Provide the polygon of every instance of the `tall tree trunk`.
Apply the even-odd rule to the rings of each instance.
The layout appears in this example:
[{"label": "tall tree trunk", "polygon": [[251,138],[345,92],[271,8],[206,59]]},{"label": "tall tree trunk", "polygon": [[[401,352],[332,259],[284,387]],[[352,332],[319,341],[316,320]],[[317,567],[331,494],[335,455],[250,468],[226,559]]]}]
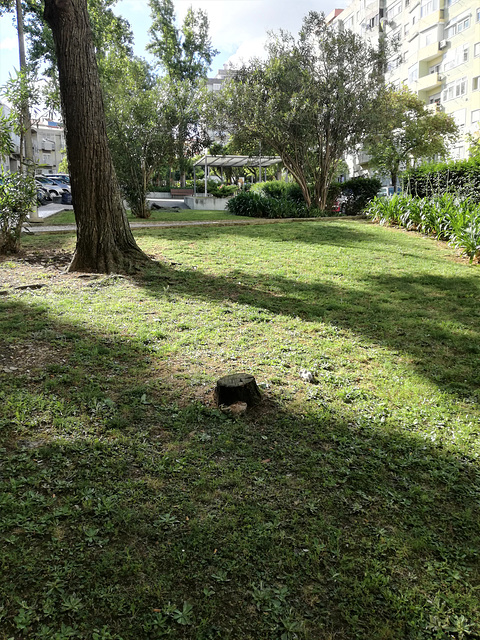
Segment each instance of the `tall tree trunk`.
[{"label": "tall tree trunk", "polygon": [[[22,119],[23,117],[23,126],[22,128],[24,133],[21,140],[21,147],[25,141],[25,151],[24,158],[27,164],[27,173],[34,175],[34,165],[30,109],[27,103],[23,108]],[[18,36],[19,54],[20,68],[26,75],[27,71],[23,17],[22,7],[20,0],[16,0],[17,32]],[[23,172],[23,166],[21,166],[21,172]],[[21,163],[24,162],[22,158]]]},{"label": "tall tree trunk", "polygon": [[148,258],[138,247],[129,228],[108,145],[104,108],[87,7],[87,0],[44,0],[44,17],[52,30],[57,54],[61,98],[66,131],[66,140],[77,229],[76,253],[68,270],[100,273],[131,272],[141,264],[147,262]]}]

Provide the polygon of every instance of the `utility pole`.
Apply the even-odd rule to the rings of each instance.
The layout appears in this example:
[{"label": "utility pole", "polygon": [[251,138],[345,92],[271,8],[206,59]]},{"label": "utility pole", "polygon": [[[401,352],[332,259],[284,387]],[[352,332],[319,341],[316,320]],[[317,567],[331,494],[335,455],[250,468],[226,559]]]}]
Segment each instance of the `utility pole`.
[{"label": "utility pole", "polygon": [[[22,114],[24,130],[25,154],[25,160],[27,167],[27,172],[33,176],[35,175],[32,137],[30,108],[27,103]],[[23,19],[23,13],[21,4],[21,0],[16,0],[17,29],[19,50],[20,71],[27,74],[27,70],[25,46],[25,41]],[[40,222],[42,221],[38,214],[38,209],[36,204],[30,212],[29,222]],[[23,168],[21,167],[22,173]]]}]

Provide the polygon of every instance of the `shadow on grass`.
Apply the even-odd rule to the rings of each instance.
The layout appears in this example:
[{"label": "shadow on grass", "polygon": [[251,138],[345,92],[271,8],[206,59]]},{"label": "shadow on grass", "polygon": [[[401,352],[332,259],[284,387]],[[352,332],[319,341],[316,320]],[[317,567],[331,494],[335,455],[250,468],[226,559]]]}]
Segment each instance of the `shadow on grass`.
[{"label": "shadow on grass", "polygon": [[234,269],[224,276],[209,275],[198,270],[160,267],[139,282],[152,297],[159,298],[158,278],[166,279],[174,292],[189,297],[206,300],[229,301],[262,309],[274,314],[299,318],[309,323],[321,322],[340,327],[375,345],[379,344],[406,355],[412,367],[422,376],[433,381],[440,389],[465,397],[476,397],[480,382],[478,360],[480,352],[480,312],[477,304],[480,299],[480,284],[473,278],[425,274],[408,276],[391,274],[383,275],[360,275],[355,288],[329,281],[307,283],[275,275],[257,275],[244,270]]},{"label": "shadow on grass", "polygon": [[[453,625],[478,637],[479,535],[478,527],[480,479],[473,461],[440,448],[427,439],[402,434],[385,424],[383,409],[354,419],[333,411],[326,401],[302,416],[287,412],[277,400],[237,420],[193,401],[177,406],[167,365],[161,379],[152,355],[140,341],[122,336],[89,332],[74,324],[52,318],[42,301],[25,303],[0,299],[1,334],[9,338],[1,346],[0,428],[2,433],[1,498],[2,571],[0,620],[3,637],[132,639],[163,637],[205,640],[212,638],[250,639],[287,637],[372,639],[446,637]],[[223,282],[196,274],[194,283],[208,295]],[[306,306],[311,319],[317,318],[317,307]],[[175,281],[180,290],[192,281]],[[255,301],[255,292],[247,288],[244,292]]]},{"label": "shadow on grass", "polygon": [[[242,236],[254,239],[261,238],[271,243],[290,242],[300,244],[311,244],[318,245],[326,243],[347,248],[369,240],[375,237],[374,232],[369,232],[368,221],[357,221],[357,227],[354,229],[346,227],[343,222],[319,218],[319,221],[292,221],[267,224],[250,225],[210,226],[195,226],[164,230],[171,234],[180,233],[183,240],[192,242],[199,239],[199,233],[204,238],[224,236],[227,242],[231,236]],[[141,235],[158,234],[158,230],[142,230]]]}]

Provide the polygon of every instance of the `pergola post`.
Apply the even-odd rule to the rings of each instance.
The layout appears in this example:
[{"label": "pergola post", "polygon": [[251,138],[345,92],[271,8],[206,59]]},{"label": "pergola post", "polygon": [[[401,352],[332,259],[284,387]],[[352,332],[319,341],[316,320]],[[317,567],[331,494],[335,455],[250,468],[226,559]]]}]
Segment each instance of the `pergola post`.
[{"label": "pergola post", "polygon": [[208,170],[207,159],[207,155],[205,155],[205,162],[204,185],[204,194],[206,198],[207,196],[207,174]]}]

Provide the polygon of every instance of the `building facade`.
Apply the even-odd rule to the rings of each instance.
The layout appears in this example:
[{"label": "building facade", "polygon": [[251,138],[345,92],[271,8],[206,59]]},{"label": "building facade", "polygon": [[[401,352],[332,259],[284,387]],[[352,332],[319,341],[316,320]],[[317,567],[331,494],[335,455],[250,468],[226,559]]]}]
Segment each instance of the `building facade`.
[{"label": "building facade", "polygon": [[[41,119],[42,120],[32,122],[32,134],[33,156],[36,167],[36,174],[51,174],[58,173],[58,167],[65,154],[65,140],[63,127],[60,123]],[[19,170],[20,160],[20,137],[12,131],[10,135],[13,143],[13,151],[11,155],[0,158],[1,169],[6,172],[13,172]],[[7,105],[0,103],[0,108],[4,116],[8,116],[11,110]]]},{"label": "building facade", "polygon": [[[349,29],[373,43],[384,37],[391,46],[386,77],[386,82],[398,87],[405,85],[435,110],[441,110],[452,115],[459,127],[458,139],[451,151],[452,158],[459,159],[468,157],[468,134],[478,137],[480,130],[480,0],[374,0],[355,0],[342,11],[337,10],[326,17],[329,22],[341,29]],[[360,155],[353,173],[360,173],[365,160]]]}]

